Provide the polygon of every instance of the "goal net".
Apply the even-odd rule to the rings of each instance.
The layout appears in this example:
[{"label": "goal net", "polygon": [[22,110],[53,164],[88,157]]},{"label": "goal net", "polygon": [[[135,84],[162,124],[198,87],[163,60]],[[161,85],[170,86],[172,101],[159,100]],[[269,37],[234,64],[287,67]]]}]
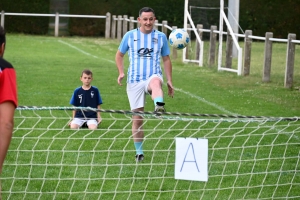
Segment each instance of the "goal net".
[{"label": "goal net", "polygon": [[[135,163],[135,152],[131,133],[132,113],[128,111],[100,110],[103,121],[97,130],[82,129],[70,130],[68,123],[71,119],[72,107],[18,107],[15,116],[15,126],[12,140],[4,166],[1,179],[2,185],[2,196],[5,200],[28,199],[153,199],[295,199],[300,198],[300,165],[299,161],[300,153],[300,117],[286,118],[279,118],[198,114],[180,113],[167,113],[159,117],[150,112],[138,113],[144,117],[144,151],[145,157],[144,162]],[[191,181],[174,179],[175,141],[176,137],[197,138],[204,138],[208,140],[208,182]]]},{"label": "goal net", "polygon": [[[193,48],[188,48],[184,50],[183,57],[183,61],[192,62],[198,62],[201,67],[205,63],[209,66],[217,66],[219,71],[225,71],[234,72],[241,76],[242,72],[242,49],[238,42],[238,29],[235,27],[239,27],[238,21],[228,7],[228,5],[224,5],[224,0],[217,1],[197,0],[185,0],[185,8],[184,27],[191,31],[191,37],[195,39],[196,47],[194,47],[195,53],[190,53]],[[191,54],[195,55],[197,56],[191,58]],[[186,55],[190,55],[187,59]]]}]

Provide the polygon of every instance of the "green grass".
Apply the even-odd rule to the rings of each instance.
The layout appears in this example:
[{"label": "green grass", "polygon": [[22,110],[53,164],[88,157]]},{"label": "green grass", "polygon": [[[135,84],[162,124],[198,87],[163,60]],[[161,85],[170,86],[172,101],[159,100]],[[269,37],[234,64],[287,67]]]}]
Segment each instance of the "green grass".
[{"label": "green grass", "polygon": [[[67,125],[72,111],[17,111],[15,117],[15,131],[5,165],[2,177],[3,198],[16,200],[21,199],[198,199],[245,199],[299,197],[300,184],[299,169],[299,122],[248,122],[203,118],[199,121],[185,120],[165,120],[149,118],[145,120],[145,129],[146,141],[144,145],[146,161],[137,165],[133,162],[134,149],[131,137],[131,123],[129,115],[102,113],[103,121],[98,130],[90,131],[86,129],[77,130],[69,130]],[[64,37],[58,38],[42,36],[17,35],[8,34],[5,58],[13,64],[17,72],[18,83],[19,105],[36,106],[70,106],[69,101],[74,89],[82,84],[79,79],[82,70],[89,67],[94,73],[93,85],[99,87],[103,100],[102,109],[129,110],[129,106],[126,93],[126,82],[121,88],[117,83],[118,74],[114,61],[115,53],[118,47],[118,41],[99,38]],[[295,88],[290,90],[283,87],[286,49],[285,44],[273,44],[273,50],[271,82],[262,84],[263,53],[264,43],[253,43],[250,76],[245,77],[227,72],[218,72],[216,67],[202,67],[192,64],[182,63],[180,52],[177,60],[173,60],[173,84],[176,89],[174,98],[165,97],[167,111],[184,113],[229,114],[282,117],[300,116],[300,93],[296,88],[300,86],[300,71],[297,67],[300,63],[297,56],[300,52],[296,51],[294,82]],[[208,183],[174,180],[175,144],[174,137],[188,137],[207,138],[209,142],[209,179]],[[154,107],[149,96],[146,102],[146,111],[152,111]]]},{"label": "green grass", "polygon": [[[5,56],[16,68],[18,77],[19,105],[52,106],[69,106],[69,100],[73,90],[82,83],[79,79],[81,71],[85,68],[93,69],[94,75],[93,84],[99,87],[104,100],[103,109],[130,109],[127,101],[125,81],[122,87],[118,86],[116,80],[118,75],[114,60],[115,53],[119,43],[115,40],[105,40],[101,38],[61,38],[19,35],[8,35],[7,47]],[[300,116],[299,97],[299,90],[291,90],[284,88],[284,67],[286,51],[286,44],[274,44],[273,51],[271,78],[271,83],[262,83],[263,53],[264,43],[253,43],[250,74],[248,77],[238,76],[234,73],[226,72],[217,72],[216,68],[200,67],[196,65],[182,63],[180,54],[173,62],[173,83],[176,88],[174,99],[166,97],[167,109],[171,111],[199,113],[208,113],[227,114],[224,110],[243,115],[290,116]],[[300,71],[297,67],[300,63],[296,56],[300,53],[297,48],[296,54],[294,80],[295,88],[300,87]],[[154,110],[149,97],[147,101],[146,110]],[[212,106],[200,100],[203,99],[219,106]],[[67,46],[71,44],[74,48]]]}]

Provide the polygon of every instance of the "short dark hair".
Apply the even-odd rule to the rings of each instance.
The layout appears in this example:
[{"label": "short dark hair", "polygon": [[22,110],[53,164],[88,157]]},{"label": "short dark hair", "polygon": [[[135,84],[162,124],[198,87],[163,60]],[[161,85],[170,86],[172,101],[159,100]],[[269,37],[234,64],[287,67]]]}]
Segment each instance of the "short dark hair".
[{"label": "short dark hair", "polygon": [[84,74],[93,76],[93,75],[92,71],[88,69],[84,69],[82,72],[81,76]]},{"label": "short dark hair", "polygon": [[144,8],[140,9],[139,14],[140,17],[142,13],[143,12],[152,12],[155,16],[155,13],[153,9],[149,7],[142,7]]},{"label": "short dark hair", "polygon": [[0,45],[1,45],[6,42],[6,35],[5,37],[6,33],[3,27],[1,25],[0,27]]}]

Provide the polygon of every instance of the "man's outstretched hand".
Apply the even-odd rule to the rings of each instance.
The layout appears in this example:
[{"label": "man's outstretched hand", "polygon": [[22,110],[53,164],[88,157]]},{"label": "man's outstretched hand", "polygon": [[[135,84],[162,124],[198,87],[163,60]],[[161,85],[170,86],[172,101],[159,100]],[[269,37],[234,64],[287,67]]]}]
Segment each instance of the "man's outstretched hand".
[{"label": "man's outstretched hand", "polygon": [[174,89],[172,83],[168,81],[167,83],[168,89],[168,95],[173,98],[174,94]]}]

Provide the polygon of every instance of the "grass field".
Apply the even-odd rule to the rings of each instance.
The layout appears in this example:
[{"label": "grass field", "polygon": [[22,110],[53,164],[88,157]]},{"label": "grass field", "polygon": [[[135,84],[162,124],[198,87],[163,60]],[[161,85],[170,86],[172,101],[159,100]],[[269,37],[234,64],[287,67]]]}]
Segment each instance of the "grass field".
[{"label": "grass field", "polygon": [[[283,121],[271,122],[228,122],[217,118],[218,122],[207,120],[163,120],[150,118],[146,120],[145,129],[147,139],[145,143],[146,161],[142,164],[136,165],[133,160],[134,150],[130,130],[131,123],[128,115],[103,113],[104,120],[99,130],[91,132],[87,130],[72,131],[66,127],[71,111],[55,111],[51,113],[47,111],[28,111],[16,112],[16,126],[13,139],[3,172],[3,199],[189,199],[283,199],[300,197],[299,156],[299,122],[287,122]],[[102,109],[129,110],[126,92],[126,82],[121,88],[117,83],[117,70],[114,62],[114,58],[119,41],[100,38],[62,37],[58,38],[51,37],[8,34],[6,51],[4,57],[13,64],[17,72],[18,83],[19,105],[53,107],[51,106],[69,107],[69,101],[74,89],[82,84],[79,79],[82,70],[89,67],[94,73],[93,85],[99,88],[104,103]],[[264,44],[257,42],[252,45],[252,55],[250,76],[245,77],[227,72],[218,72],[215,67],[211,68],[182,63],[180,57],[173,61],[173,82],[175,89],[174,99],[165,96],[166,110],[172,112],[258,116],[289,117],[300,116],[300,93],[298,87],[300,87],[299,50],[296,51],[294,82],[295,87],[291,90],[283,88],[286,44],[273,44],[271,83],[262,83],[263,54]],[[208,183],[174,180],[174,137],[209,138],[209,179]],[[152,111],[154,107],[149,96],[146,103],[146,111]]]},{"label": "grass field", "polygon": [[[11,62],[16,68],[18,77],[19,99],[19,105],[54,106],[69,106],[69,99],[75,87],[80,86],[79,75],[84,68],[90,68],[95,74],[93,84],[99,87],[104,99],[103,109],[129,109],[128,102],[123,98],[126,98],[125,86],[119,88],[116,81],[118,75],[114,61],[114,56],[119,43],[114,40],[105,40],[101,38],[61,38],[19,35],[9,35],[5,58]],[[201,68],[196,65],[182,63],[180,54],[178,60],[174,60],[173,82],[176,89],[174,99],[166,98],[167,107],[168,111],[203,113],[219,113],[223,114],[227,112],[245,115],[288,116],[299,116],[300,112],[299,102],[300,98],[299,90],[288,90],[283,87],[284,77],[286,48],[284,44],[274,44],[270,83],[262,83],[263,53],[264,43],[254,43],[252,48],[251,75],[247,77],[238,76],[234,73],[222,72],[217,72],[216,68],[210,69],[206,67]],[[296,54],[294,82],[295,88],[300,87],[300,72],[298,68],[300,61],[297,57],[299,50],[297,49]],[[153,110],[152,102],[148,103],[147,110]]]}]

